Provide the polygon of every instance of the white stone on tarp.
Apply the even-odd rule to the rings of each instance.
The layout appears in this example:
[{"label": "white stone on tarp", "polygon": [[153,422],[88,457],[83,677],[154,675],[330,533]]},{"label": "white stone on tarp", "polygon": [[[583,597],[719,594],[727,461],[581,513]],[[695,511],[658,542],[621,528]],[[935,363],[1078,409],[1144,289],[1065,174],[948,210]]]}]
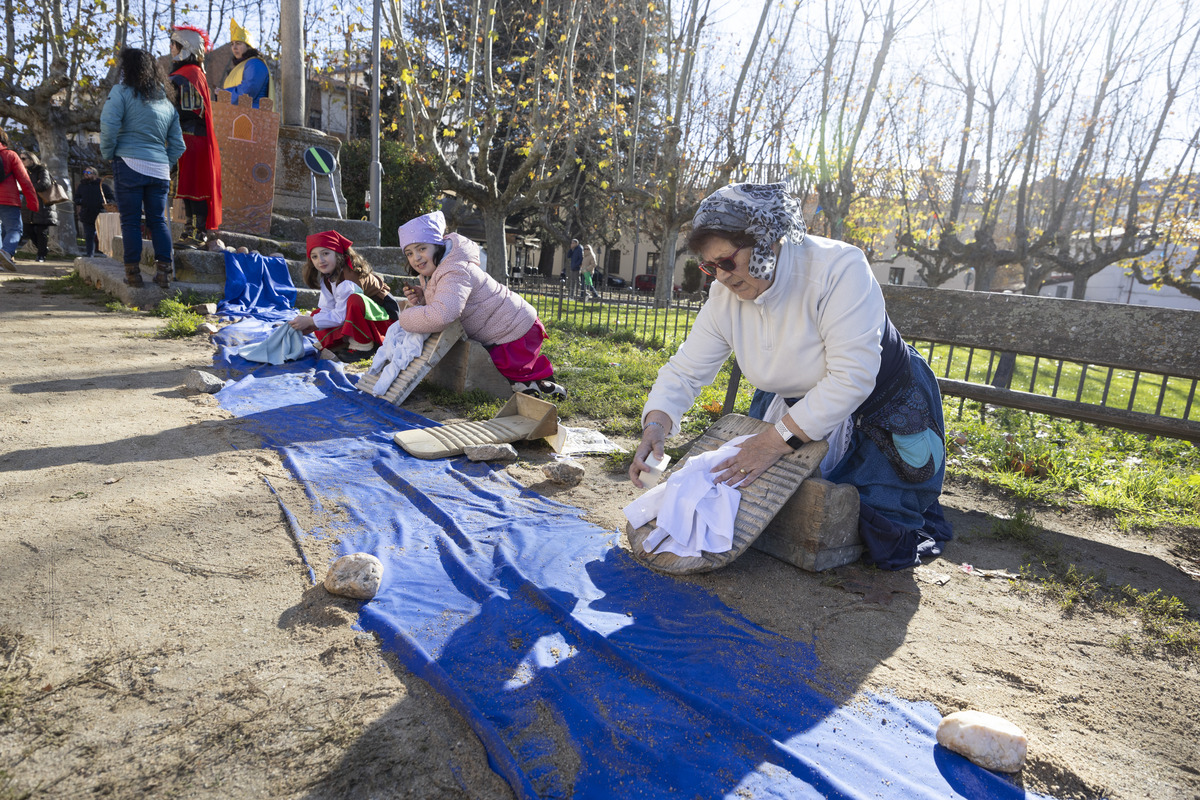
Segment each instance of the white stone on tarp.
[{"label": "white stone on tarp", "polygon": [[553,483],[568,486],[578,485],[584,476],[585,470],[581,465],[568,461],[557,461],[543,465],[542,470],[546,478]]},{"label": "white stone on tarp", "polygon": [[330,568],[323,582],[324,588],[332,594],[358,599],[369,600],[373,598],[379,589],[383,575],[383,566],[379,559],[370,554],[359,552],[341,556]]},{"label": "white stone on tarp", "polygon": [[186,379],[186,387],[194,391],[211,394],[220,391],[224,386],[224,381],[212,374],[199,370],[192,370],[188,375]]},{"label": "white stone on tarp", "polygon": [[492,461],[510,462],[518,460],[518,453],[514,446],[508,443],[499,444],[488,443],[477,445],[469,445],[464,448],[464,453],[469,460],[477,462]]},{"label": "white stone on tarp", "polygon": [[1014,724],[1003,718],[984,712],[967,710],[952,713],[944,718],[937,729],[936,738],[940,745],[965,757],[974,763],[987,769],[1009,773],[1020,772],[1026,759],[1028,743],[1025,734]]},{"label": "white stone on tarp", "polygon": [[204,322],[197,327],[197,332],[202,334],[211,335],[217,333],[220,329],[218,326],[212,323]]}]

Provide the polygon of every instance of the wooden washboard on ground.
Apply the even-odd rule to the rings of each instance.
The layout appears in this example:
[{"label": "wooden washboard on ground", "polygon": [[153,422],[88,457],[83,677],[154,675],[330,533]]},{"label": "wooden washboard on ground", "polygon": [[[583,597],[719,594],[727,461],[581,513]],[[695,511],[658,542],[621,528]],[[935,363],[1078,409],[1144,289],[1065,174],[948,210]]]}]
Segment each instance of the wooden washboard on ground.
[{"label": "wooden washboard on ground", "polygon": [[[733,546],[729,551],[722,553],[703,552],[701,556],[685,557],[666,552],[646,553],[642,545],[655,528],[655,520],[635,530],[628,522],[626,530],[634,557],[656,571],[671,574],[688,574],[710,571],[727,565],[747,550],[802,484],[818,467],[829,447],[823,440],[805,444],[793,453],[782,458],[750,485],[741,489],[741,499],[734,525]],[[730,414],[717,421],[699,438],[679,465],[685,463],[688,457],[717,449],[738,436],[757,433],[772,426],[764,422],[742,415]]]}]

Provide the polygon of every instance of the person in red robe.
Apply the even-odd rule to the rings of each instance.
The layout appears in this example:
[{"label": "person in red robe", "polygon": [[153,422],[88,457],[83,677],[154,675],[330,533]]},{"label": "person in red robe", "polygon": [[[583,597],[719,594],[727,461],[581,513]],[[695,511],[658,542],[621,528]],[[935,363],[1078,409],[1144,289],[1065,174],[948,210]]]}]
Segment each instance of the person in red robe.
[{"label": "person in red robe", "polygon": [[221,224],[222,204],[220,152],[214,134],[210,89],[202,66],[204,55],[208,48],[208,37],[202,30],[188,26],[179,26],[172,32],[170,47],[174,69],[169,77],[176,90],[176,99],[186,151],[179,161],[176,197],[183,201],[186,214],[184,231],[176,246],[185,249],[196,249],[205,245],[208,239],[208,231],[217,229]]}]

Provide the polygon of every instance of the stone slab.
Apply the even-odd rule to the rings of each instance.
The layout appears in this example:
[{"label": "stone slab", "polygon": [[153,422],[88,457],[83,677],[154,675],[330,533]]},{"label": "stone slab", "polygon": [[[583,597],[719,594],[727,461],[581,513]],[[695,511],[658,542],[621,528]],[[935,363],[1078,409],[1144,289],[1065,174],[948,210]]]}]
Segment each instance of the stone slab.
[{"label": "stone slab", "polygon": [[810,477],[804,481],[796,492],[783,506],[751,546],[770,555],[807,571],[819,572],[854,562],[862,556],[863,546],[858,531],[859,498],[856,488],[847,484],[834,484],[819,477]]},{"label": "stone slab", "polygon": [[325,231],[334,230],[349,238],[357,247],[378,247],[380,242],[380,232],[378,226],[367,220],[339,219],[335,217],[302,217],[306,231],[305,236]]},{"label": "stone slab", "polygon": [[505,399],[512,396],[513,392],[510,382],[499,373],[485,348],[478,342],[471,340],[464,340],[455,345],[428,374],[426,380],[443,388],[460,393],[474,389],[479,389],[496,398]]}]

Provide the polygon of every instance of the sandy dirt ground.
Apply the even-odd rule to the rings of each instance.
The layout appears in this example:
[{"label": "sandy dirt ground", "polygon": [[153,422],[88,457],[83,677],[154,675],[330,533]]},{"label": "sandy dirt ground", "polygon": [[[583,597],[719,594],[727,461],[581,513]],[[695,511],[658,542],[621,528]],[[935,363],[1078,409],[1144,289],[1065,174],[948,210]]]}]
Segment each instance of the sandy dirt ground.
[{"label": "sandy dirt ground", "polygon": [[[306,529],[316,523],[303,494],[272,451],[262,449],[211,397],[184,388],[188,371],[211,366],[212,348],[204,336],[181,341],[155,338],[160,319],[108,312],[95,303],[40,291],[46,278],[66,274],[71,265],[51,262],[0,275],[0,530],[0,800],[27,797],[511,798],[470,729],[439,695],[353,626],[358,605],[315,587],[278,504],[284,501]],[[916,572],[882,573],[854,565],[811,575],[752,550],[723,571],[686,579],[713,592],[756,624],[815,645],[825,670],[848,702],[867,689],[934,703],[943,713],[969,707],[1005,716],[1030,736],[1030,760],[1018,780],[1028,788],[1066,798],[1192,798],[1200,796],[1200,683],[1196,661],[1147,649],[1140,621],[1134,616],[1064,610],[1025,581],[979,576],[978,570],[1012,570],[1049,554],[1104,576],[1108,583],[1164,592],[1200,609],[1200,532],[1120,533],[1109,519],[1083,509],[1036,509],[1033,539],[1001,538],[995,528],[1016,506],[978,485],[953,481],[944,500],[958,536],[941,557]],[[585,481],[570,490],[544,483],[539,465],[549,460],[549,448],[533,446],[508,470],[515,479],[565,503],[605,529],[624,529],[620,510],[636,492],[624,476],[607,472],[603,458],[587,458]],[[320,580],[331,553],[307,538],[303,552]],[[418,395],[408,407],[437,420],[448,416]]]}]

